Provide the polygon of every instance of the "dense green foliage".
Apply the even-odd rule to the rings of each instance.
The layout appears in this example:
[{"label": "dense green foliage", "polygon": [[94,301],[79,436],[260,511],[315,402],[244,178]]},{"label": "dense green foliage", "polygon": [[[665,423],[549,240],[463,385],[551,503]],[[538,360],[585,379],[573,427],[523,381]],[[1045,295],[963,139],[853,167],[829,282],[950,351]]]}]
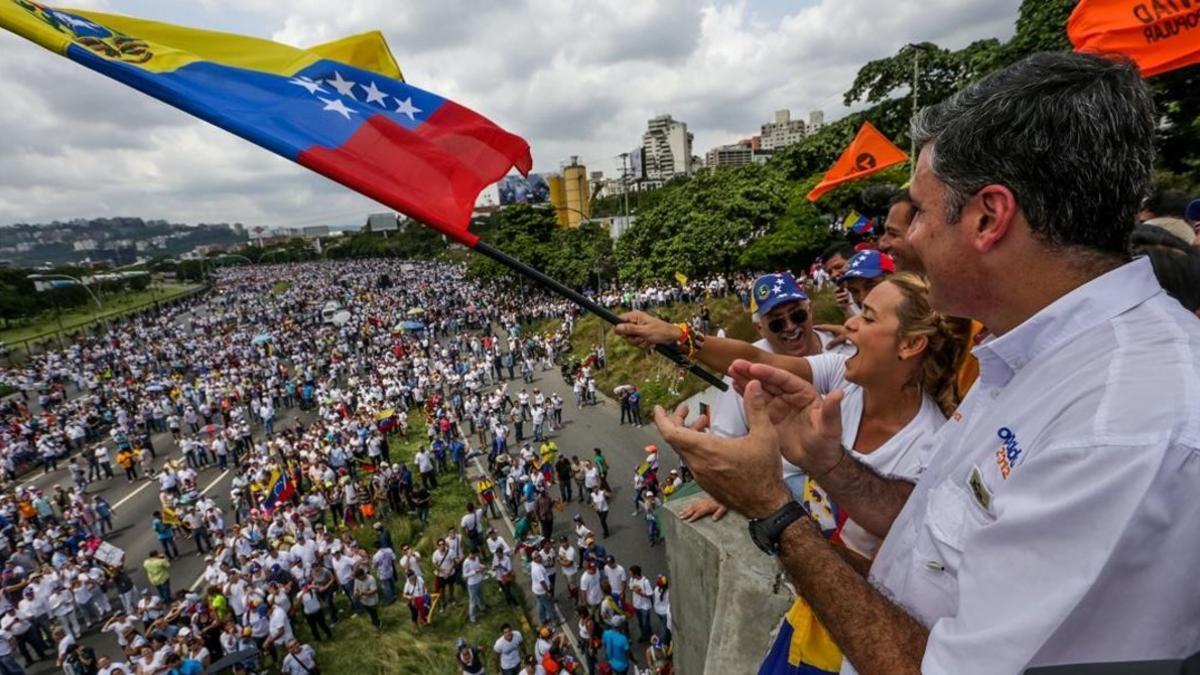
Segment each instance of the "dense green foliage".
[{"label": "dense green foliage", "polygon": [[[29,269],[0,268],[0,328],[26,321],[52,308],[69,309],[94,304],[93,296],[82,286],[75,284],[52,288],[39,292],[35,288],[35,282],[27,278],[36,271]],[[121,280],[114,280],[91,284],[91,290],[102,298],[128,291],[142,291],[150,285],[149,275]],[[50,271],[41,270],[35,273],[46,274],[62,274],[80,278],[94,274],[92,270],[68,266],[63,266]]]},{"label": "dense green foliage", "polygon": [[[550,209],[518,204],[499,211],[493,220],[474,229],[481,237],[506,253],[564,283],[575,288],[596,287],[597,280],[611,280],[616,271],[612,253],[613,243],[608,231],[595,221],[584,222],[578,228],[561,228],[556,224],[554,212]],[[478,278],[495,279],[506,274],[508,269],[482,256],[472,256],[468,262],[470,272]]]}]

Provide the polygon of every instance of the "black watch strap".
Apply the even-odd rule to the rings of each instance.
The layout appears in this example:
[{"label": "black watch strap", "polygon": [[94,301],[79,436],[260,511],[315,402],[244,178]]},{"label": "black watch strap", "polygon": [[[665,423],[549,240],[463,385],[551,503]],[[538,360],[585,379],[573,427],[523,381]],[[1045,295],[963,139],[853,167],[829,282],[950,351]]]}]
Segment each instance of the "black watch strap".
[{"label": "black watch strap", "polygon": [[769,516],[761,519],[752,519],[749,523],[750,534],[753,541],[763,552],[773,556],[779,553],[779,541],[782,534],[790,525],[801,517],[809,514],[807,508],[800,502],[791,500]]}]

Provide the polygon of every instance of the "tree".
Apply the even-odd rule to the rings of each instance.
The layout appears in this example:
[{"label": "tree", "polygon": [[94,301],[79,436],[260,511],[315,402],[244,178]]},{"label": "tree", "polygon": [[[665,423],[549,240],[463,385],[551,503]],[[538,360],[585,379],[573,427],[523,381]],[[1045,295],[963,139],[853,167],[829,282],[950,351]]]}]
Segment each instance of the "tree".
[{"label": "tree", "polygon": [[615,277],[616,266],[613,260],[613,242],[608,230],[595,221],[585,221],[576,228],[558,228],[551,235],[546,273],[567,285],[576,288],[590,287],[599,290],[606,279],[610,281]]},{"label": "tree", "polygon": [[686,180],[669,183],[659,190],[656,203],[639,212],[637,221],[617,242],[616,252],[623,280],[670,279],[674,273],[681,272],[689,276],[703,276],[719,272],[731,272],[736,266],[741,249],[768,232],[787,207],[788,186],[777,170],[759,165],[750,165],[700,173]]}]

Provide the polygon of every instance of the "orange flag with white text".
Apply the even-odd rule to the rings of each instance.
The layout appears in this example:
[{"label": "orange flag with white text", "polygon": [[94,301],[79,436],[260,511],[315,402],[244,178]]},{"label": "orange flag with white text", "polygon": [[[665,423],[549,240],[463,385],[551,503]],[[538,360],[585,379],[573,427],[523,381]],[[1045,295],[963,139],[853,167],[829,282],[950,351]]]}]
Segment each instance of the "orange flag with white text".
[{"label": "orange flag with white text", "polygon": [[884,169],[907,160],[909,156],[895,145],[869,122],[865,122],[850,145],[839,158],[817,186],[806,197],[811,202],[817,201],[821,196],[842,184],[863,178]]},{"label": "orange flag with white text", "polygon": [[1148,77],[1200,62],[1200,3],[1169,0],[1082,0],[1074,9],[1067,23],[1068,36],[1076,51],[1099,53],[1118,53],[1128,56],[1136,63],[1144,76]]}]

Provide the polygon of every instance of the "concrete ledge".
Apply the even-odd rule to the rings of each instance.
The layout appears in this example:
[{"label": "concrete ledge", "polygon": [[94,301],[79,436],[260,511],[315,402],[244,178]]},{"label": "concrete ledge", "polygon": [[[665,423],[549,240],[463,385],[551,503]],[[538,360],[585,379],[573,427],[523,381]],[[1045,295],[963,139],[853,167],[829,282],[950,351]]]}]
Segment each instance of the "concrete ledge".
[{"label": "concrete ledge", "polygon": [[702,494],[668,502],[662,510],[662,515],[671,585],[675,669],[683,675],[728,675],[755,672],[774,639],[778,624],[791,605],[793,597],[789,587],[777,581],[779,569],[776,559],[761,553],[749,538],[746,519],[732,512],[717,522],[707,519],[694,523],[685,522],[676,515],[688,504],[701,497]]}]

